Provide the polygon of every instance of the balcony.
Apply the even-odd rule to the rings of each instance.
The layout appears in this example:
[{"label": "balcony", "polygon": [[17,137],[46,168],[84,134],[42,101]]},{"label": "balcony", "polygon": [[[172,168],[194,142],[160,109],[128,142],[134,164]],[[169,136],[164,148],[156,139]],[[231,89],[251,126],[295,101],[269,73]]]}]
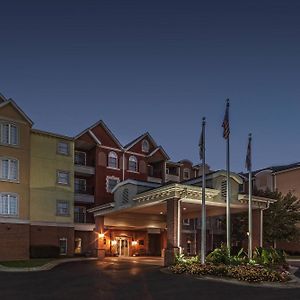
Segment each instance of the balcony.
[{"label": "balcony", "polygon": [[166,182],[172,181],[173,182],[180,182],[180,176],[171,174],[166,174]]},{"label": "balcony", "polygon": [[91,166],[75,164],[75,174],[77,174],[83,176],[90,176],[95,174],[95,167]]},{"label": "balcony", "polygon": [[162,179],[161,178],[151,177],[153,176],[148,176],[147,179],[148,182],[157,183],[161,184],[162,183]]},{"label": "balcony", "polygon": [[85,203],[90,204],[94,203],[94,190],[92,189],[85,189],[77,188],[75,185],[75,202]]}]

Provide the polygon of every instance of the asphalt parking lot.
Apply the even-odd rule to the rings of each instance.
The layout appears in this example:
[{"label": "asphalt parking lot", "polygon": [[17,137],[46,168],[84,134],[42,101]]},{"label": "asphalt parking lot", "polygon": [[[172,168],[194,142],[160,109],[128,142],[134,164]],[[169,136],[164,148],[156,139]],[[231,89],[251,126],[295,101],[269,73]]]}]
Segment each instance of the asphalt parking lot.
[{"label": "asphalt parking lot", "polygon": [[99,261],[89,261],[63,264],[49,271],[42,272],[20,273],[0,273],[0,300],[13,299],[49,299],[53,300],[58,299],[81,299],[85,300],[92,299],[99,299],[103,300],[110,299],[140,299],[144,300],[153,299],[207,299],[211,300],[220,299],[253,299],[258,300],[263,299],[282,300],[286,299],[291,300],[300,300],[300,289],[292,288],[287,289],[244,286],[221,282],[202,280],[190,277],[161,273],[160,268],[161,260],[142,260],[136,259],[124,260],[116,259],[108,259],[103,262]]}]

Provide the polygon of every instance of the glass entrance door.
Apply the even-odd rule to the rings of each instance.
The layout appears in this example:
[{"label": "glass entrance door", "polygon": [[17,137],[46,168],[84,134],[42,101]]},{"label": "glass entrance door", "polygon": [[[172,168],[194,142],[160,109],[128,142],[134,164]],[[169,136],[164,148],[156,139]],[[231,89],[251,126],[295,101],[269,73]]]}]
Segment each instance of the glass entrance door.
[{"label": "glass entrance door", "polygon": [[129,242],[128,238],[124,238],[122,237],[118,239],[118,252],[119,256],[129,256]]}]

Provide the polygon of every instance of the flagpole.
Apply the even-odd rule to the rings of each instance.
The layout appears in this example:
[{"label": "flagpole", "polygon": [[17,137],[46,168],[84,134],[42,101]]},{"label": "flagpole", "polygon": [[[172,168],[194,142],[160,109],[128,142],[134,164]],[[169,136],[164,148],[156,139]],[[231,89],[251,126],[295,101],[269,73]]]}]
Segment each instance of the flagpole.
[{"label": "flagpole", "polygon": [[[231,246],[231,230],[230,201],[230,135],[228,131],[227,143],[226,164],[226,178],[227,176],[226,185],[226,227],[227,243],[227,247],[230,254]],[[227,99],[226,102],[226,108],[228,114],[229,108],[229,99]],[[228,124],[229,122],[229,117],[227,114],[228,120]]]},{"label": "flagpole", "polygon": [[249,135],[248,154],[249,156],[248,161],[249,181],[249,188],[248,192],[249,196],[248,205],[248,228],[249,236],[248,255],[249,259],[252,259],[253,247],[252,242],[253,244],[253,237],[252,228],[253,230],[252,221],[252,156],[251,158],[252,153],[251,149],[252,137],[251,132]]},{"label": "flagpole", "polygon": [[205,132],[206,120],[207,119],[203,118],[202,125],[202,215],[201,240],[201,263],[205,265],[206,247],[206,199],[206,195],[205,191],[206,187],[206,183],[205,162]]}]

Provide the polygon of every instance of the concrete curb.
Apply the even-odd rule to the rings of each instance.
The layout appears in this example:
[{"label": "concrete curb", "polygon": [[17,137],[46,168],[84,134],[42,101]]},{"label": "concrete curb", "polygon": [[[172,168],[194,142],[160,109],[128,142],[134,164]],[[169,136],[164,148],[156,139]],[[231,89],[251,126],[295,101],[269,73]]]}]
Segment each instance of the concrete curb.
[{"label": "concrete curb", "polygon": [[0,265],[0,272],[29,272],[46,271],[50,270],[59,265],[71,262],[76,262],[89,261],[98,260],[98,258],[67,258],[65,259],[60,259],[54,260],[41,266],[34,267],[30,268],[13,268],[7,267]]},{"label": "concrete curb", "polygon": [[300,288],[300,278],[299,278],[292,274],[291,275],[290,277],[292,278],[289,282],[283,283],[278,282],[276,283],[269,282],[253,283],[249,283],[244,281],[240,281],[235,279],[218,277],[208,276],[195,276],[187,274],[175,274],[165,267],[160,269],[161,272],[167,274],[175,276],[182,276],[182,275],[187,277],[194,278],[199,280],[220,282],[238,285],[243,286],[253,287],[272,288],[287,289],[291,289]]}]

